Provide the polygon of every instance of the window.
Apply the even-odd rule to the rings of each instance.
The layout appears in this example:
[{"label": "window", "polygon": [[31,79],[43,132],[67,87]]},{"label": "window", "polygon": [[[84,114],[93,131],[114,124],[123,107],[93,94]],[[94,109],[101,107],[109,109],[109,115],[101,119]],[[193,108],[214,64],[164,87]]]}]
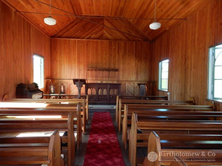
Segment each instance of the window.
[{"label": "window", "polygon": [[218,100],[222,100],[222,44],[217,46],[209,48],[209,57],[208,74],[208,99]]},{"label": "window", "polygon": [[33,58],[33,82],[37,83],[39,88],[40,89],[44,87],[44,58],[38,55],[34,55]]},{"label": "window", "polygon": [[158,84],[159,90],[162,90],[167,91],[168,89],[168,76],[169,60],[167,59],[165,60],[164,60],[160,62],[159,63],[159,86]]}]

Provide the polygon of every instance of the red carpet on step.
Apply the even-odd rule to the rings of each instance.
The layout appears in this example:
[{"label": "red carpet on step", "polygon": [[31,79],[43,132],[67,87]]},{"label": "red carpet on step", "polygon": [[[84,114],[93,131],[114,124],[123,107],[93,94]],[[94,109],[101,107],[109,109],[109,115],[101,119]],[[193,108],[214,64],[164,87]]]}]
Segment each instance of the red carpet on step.
[{"label": "red carpet on step", "polygon": [[111,116],[109,112],[95,112],[93,116],[90,133],[89,139],[88,143],[84,162],[84,166],[124,166],[124,164],[120,148],[115,131]]}]

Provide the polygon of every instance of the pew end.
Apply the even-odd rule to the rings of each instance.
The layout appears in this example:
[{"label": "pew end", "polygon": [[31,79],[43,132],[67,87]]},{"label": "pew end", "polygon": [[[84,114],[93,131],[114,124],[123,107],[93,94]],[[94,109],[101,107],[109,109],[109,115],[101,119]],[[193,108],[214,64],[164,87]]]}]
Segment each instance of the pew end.
[{"label": "pew end", "polygon": [[188,166],[180,157],[176,156],[175,155],[174,160],[175,161],[171,162],[170,166]]},{"label": "pew end", "polygon": [[[170,164],[170,166],[188,166],[180,157],[176,156],[174,158],[174,162],[173,160]],[[142,166],[150,166],[149,163],[149,159],[146,157],[145,156]]]},{"label": "pew end", "polygon": [[11,138],[6,141],[3,141],[7,139],[8,138],[2,140],[0,146],[1,146],[0,151],[1,151],[0,156],[0,165],[16,165],[18,164],[23,165],[30,164],[28,165],[35,164],[46,164],[49,166],[62,166],[62,163],[64,163],[63,159],[61,156],[61,142],[60,138],[59,133],[58,131],[54,131],[52,135],[50,137],[41,139],[43,138],[42,137],[36,138],[31,137],[23,138]]},{"label": "pew end", "polygon": [[[152,131],[149,136],[148,145],[148,161],[144,161],[145,164],[146,162],[149,166],[164,165],[170,165],[177,161],[172,162],[176,158],[181,165],[185,164],[184,162],[189,165],[221,165],[222,163],[222,154],[221,143],[215,146],[211,146],[213,145],[209,142],[218,142],[215,140],[219,140],[220,143],[222,139],[217,137],[219,136],[207,135],[205,138],[205,135],[197,135],[193,138],[188,136],[181,137],[181,135],[172,135],[170,138],[167,134],[159,136],[155,131]],[[168,144],[167,143],[168,141],[172,143]],[[195,146],[200,143],[200,146]],[[185,144],[184,148],[182,148],[184,145],[182,144]],[[191,145],[194,143],[194,146]]]}]

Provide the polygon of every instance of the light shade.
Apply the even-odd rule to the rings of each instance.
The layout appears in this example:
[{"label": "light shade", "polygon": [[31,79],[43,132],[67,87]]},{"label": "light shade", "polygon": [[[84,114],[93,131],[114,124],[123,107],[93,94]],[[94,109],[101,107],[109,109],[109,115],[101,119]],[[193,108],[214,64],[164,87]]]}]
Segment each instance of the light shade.
[{"label": "light shade", "polygon": [[50,25],[55,25],[56,24],[56,20],[50,16],[45,18],[44,19],[45,24]]},{"label": "light shade", "polygon": [[150,29],[155,30],[159,29],[161,27],[161,23],[157,22],[154,22],[149,25]]}]

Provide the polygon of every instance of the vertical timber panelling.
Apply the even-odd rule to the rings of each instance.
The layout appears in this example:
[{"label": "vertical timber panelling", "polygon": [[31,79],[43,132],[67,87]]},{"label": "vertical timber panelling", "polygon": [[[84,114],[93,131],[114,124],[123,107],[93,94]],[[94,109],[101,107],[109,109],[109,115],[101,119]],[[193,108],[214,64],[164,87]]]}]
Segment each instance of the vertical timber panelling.
[{"label": "vertical timber panelling", "polygon": [[[217,38],[217,29],[219,29],[218,23],[221,22],[221,15],[219,18],[217,14],[219,8],[222,8],[218,5],[222,3],[218,1],[213,1],[204,8],[195,14],[189,17],[187,21],[187,32],[188,30],[187,37],[190,42],[187,42],[187,63],[186,63],[188,70],[187,74],[188,84],[187,88],[188,96],[195,97],[196,103],[205,103],[207,96],[207,88],[208,60],[208,56],[209,48],[213,45],[218,44],[215,39]],[[222,43],[222,37],[219,42]]]},{"label": "vertical timber panelling", "polygon": [[[87,79],[88,82],[109,82],[116,83],[118,82],[124,84],[128,83],[133,85],[133,90],[129,87],[129,93],[133,95],[137,95],[138,91],[137,86],[136,88],[137,83],[144,82],[148,81],[149,74],[148,70],[150,61],[150,42],[122,41],[93,40],[63,39],[55,39],[51,39],[52,61],[51,60],[52,68],[52,78],[58,78],[69,79],[78,78]],[[118,69],[118,71],[92,71],[86,70],[89,68]],[[128,94],[127,89],[122,95]],[[123,89],[127,88],[126,84],[123,88]]]},{"label": "vertical timber panelling", "polygon": [[158,89],[158,76],[159,66],[159,62],[165,59],[169,58],[169,47],[170,37],[169,33],[165,33],[162,35],[153,43],[152,44],[151,53],[152,51],[151,62],[151,68],[150,70],[152,74],[150,77],[150,81],[155,81],[155,83],[153,84],[155,91],[154,90],[154,95],[165,95],[165,92],[156,90]]},{"label": "vertical timber panelling", "polygon": [[127,89],[126,94],[128,96],[133,96],[134,94],[134,83],[130,82],[129,84],[127,81],[126,86],[126,91]]},{"label": "vertical timber panelling", "polygon": [[[137,70],[135,71],[136,73],[135,72],[136,78],[136,80],[147,80],[148,74],[149,73],[151,73],[150,69],[149,65],[150,67],[151,61],[150,50],[151,46],[143,42],[138,42],[136,43],[135,44],[135,65]],[[147,71],[147,72],[147,75],[144,74],[144,70],[145,71]],[[146,61],[144,64],[144,59],[146,59]],[[149,67],[148,72],[147,70],[147,67]]]},{"label": "vertical timber panelling", "polygon": [[[165,55],[170,60],[169,77],[169,85],[170,98],[173,100],[185,99],[184,100],[190,99],[190,97],[195,97],[197,104],[206,104],[207,94],[208,55],[208,51],[211,46],[222,43],[222,2],[217,0],[209,2],[206,6],[195,13],[189,16],[185,21],[166,32],[156,39],[152,45],[152,65],[153,70],[151,78],[158,82],[158,61],[164,59]],[[157,94],[161,94],[162,92],[155,91]]]},{"label": "vertical timber panelling", "polygon": [[39,31],[13,10],[6,5],[0,0],[0,18],[1,22],[0,27],[0,39],[1,43],[0,48],[1,46],[0,53],[0,64],[1,68],[0,79],[0,98],[4,94],[8,94],[10,99],[15,97],[16,85],[20,83],[33,83],[33,57],[32,59],[33,54],[37,54],[44,57],[45,67],[45,74],[44,72],[45,77],[50,77],[50,39]]},{"label": "vertical timber panelling", "polygon": [[3,51],[3,47],[2,49],[3,45],[3,41],[4,41],[2,36],[3,34],[3,28],[1,27],[2,25],[2,18],[1,14],[2,16],[1,10],[2,12],[2,4],[1,0],[0,1],[0,10],[1,8],[0,13],[0,79],[1,77],[0,83],[0,87],[3,87],[1,88],[0,89],[0,101],[1,101],[4,94],[3,86],[3,82],[5,82],[5,77],[3,77],[4,71],[3,60],[4,62]]},{"label": "vertical timber panelling", "polygon": [[[186,84],[185,75],[186,71],[185,67],[186,53],[186,38],[185,40],[186,29],[185,24],[180,24],[171,31],[170,32],[170,44],[169,53],[170,51],[169,58],[169,78],[168,87],[170,95],[170,99],[173,100],[183,100],[184,98],[185,90],[187,89],[179,87],[186,87],[185,84]],[[180,40],[178,40],[178,35],[179,37]],[[179,55],[181,56],[176,56]]]}]

